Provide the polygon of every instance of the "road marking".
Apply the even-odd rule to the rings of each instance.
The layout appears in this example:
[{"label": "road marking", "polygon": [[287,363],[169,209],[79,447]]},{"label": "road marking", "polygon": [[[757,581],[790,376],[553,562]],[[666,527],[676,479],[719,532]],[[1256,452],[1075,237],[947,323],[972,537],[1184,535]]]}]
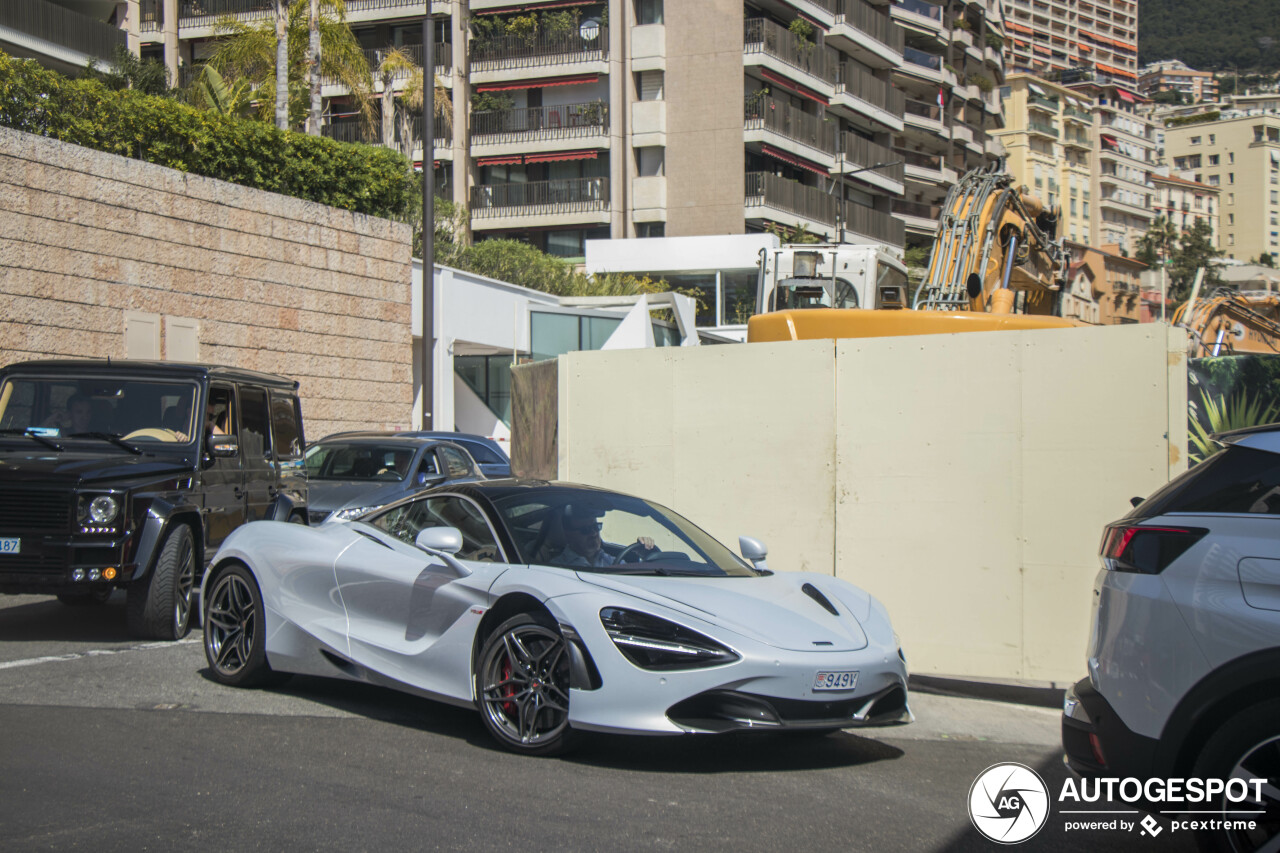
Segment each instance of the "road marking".
[{"label": "road marking", "polygon": [[137,651],[167,648],[201,642],[200,638],[192,638],[175,641],[164,641],[140,644],[133,646],[117,649],[99,649],[87,651],[4,662],[0,662],[0,670],[38,665],[47,663],[66,662],[89,657],[117,655]]}]

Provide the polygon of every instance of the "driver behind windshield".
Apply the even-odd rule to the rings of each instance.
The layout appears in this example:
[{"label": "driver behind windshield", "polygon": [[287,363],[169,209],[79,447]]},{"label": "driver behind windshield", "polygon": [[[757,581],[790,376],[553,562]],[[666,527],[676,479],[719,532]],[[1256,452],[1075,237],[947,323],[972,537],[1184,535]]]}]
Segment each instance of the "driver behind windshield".
[{"label": "driver behind windshield", "polygon": [[[563,524],[565,547],[557,559],[557,564],[569,567],[596,567],[611,566],[617,563],[617,559],[603,549],[600,535],[602,523],[599,519],[604,513],[596,508],[571,505],[564,507]],[[653,551],[655,544],[652,538],[640,535],[636,541],[647,551]]]}]

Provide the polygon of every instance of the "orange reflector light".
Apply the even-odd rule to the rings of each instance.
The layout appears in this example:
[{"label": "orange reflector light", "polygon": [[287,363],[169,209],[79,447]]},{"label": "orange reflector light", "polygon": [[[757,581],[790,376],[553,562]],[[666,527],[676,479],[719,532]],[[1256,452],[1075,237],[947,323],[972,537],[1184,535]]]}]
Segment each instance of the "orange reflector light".
[{"label": "orange reflector light", "polygon": [[117,570],[113,567],[108,567],[103,570],[102,575],[104,579],[109,581],[115,579],[117,575]]}]

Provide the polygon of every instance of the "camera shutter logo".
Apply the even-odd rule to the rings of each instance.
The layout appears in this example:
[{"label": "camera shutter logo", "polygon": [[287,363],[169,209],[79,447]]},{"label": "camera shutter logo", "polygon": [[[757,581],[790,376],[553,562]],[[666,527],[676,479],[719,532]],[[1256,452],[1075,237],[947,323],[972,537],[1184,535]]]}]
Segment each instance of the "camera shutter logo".
[{"label": "camera shutter logo", "polygon": [[990,767],[977,777],[969,792],[968,807],[971,820],[977,830],[987,839],[1004,844],[1015,844],[1025,841],[1035,835],[1047,821],[1050,809],[1050,800],[1047,787],[1040,775],[1025,765],[1014,763],[1001,763]]}]

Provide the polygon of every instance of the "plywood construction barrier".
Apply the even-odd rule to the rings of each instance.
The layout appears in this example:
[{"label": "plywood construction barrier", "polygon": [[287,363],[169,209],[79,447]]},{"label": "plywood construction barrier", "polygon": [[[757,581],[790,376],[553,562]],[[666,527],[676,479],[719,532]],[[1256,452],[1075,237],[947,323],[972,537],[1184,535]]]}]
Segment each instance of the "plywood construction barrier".
[{"label": "plywood construction barrier", "polygon": [[741,533],[766,541],[771,569],[832,573],[865,588],[888,605],[913,672],[964,677],[1062,683],[1082,677],[1100,530],[1129,510],[1129,498],[1146,495],[1185,468],[1187,389],[1184,331],[1151,325],[578,353],[560,356],[558,383],[558,468],[560,478],[637,494],[676,509],[734,548]]}]

